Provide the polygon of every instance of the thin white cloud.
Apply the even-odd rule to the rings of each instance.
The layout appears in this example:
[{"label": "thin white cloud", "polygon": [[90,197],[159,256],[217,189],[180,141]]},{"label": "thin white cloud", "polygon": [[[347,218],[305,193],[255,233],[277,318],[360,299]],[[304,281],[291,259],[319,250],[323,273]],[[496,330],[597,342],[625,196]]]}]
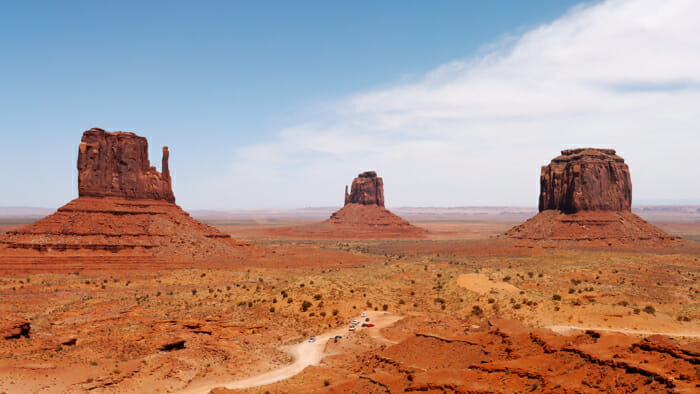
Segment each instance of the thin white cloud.
[{"label": "thin white cloud", "polygon": [[[614,0],[576,8],[554,22],[535,28],[506,45],[497,47],[473,59],[454,61],[436,68],[417,81],[375,91],[359,92],[323,109],[316,119],[280,131],[275,139],[264,144],[238,148],[228,174],[214,183],[227,182],[232,184],[210,202],[213,206],[251,208],[341,204],[343,187],[360,170],[375,169],[385,178],[387,205],[536,205],[539,168],[564,148],[580,146],[615,147],[628,162],[632,173],[635,200],[700,200],[700,182],[696,182],[700,168],[700,54],[700,2],[695,0]],[[239,185],[245,185],[246,193],[241,193]]]}]

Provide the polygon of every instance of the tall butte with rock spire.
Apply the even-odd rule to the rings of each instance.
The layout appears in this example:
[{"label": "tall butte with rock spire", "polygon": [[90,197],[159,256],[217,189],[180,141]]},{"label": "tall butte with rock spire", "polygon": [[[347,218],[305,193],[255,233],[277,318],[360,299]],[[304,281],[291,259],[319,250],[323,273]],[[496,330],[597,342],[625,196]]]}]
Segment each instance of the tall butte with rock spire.
[{"label": "tall butte with rock spire", "polygon": [[368,171],[359,174],[353,181],[350,192],[348,192],[348,186],[345,187],[345,204],[343,208],[333,214],[325,223],[344,228],[350,232],[354,229],[370,231],[376,234],[415,236],[425,234],[425,230],[415,226],[398,216],[392,213],[384,207],[384,200],[383,179],[377,176],[376,171]]},{"label": "tall butte with rock spire", "polygon": [[84,132],[78,151],[78,198],[59,208],[57,212],[28,226],[5,233],[0,239],[0,268],[6,269],[25,264],[29,270],[33,264],[37,270],[52,266],[58,269],[64,265],[79,269],[81,264],[112,263],[115,268],[121,264],[156,262],[193,261],[231,256],[239,246],[229,236],[192,218],[175,203],[168,163],[169,153],[167,146],[163,148],[162,173],[151,166],[148,157],[148,144],[146,138],[127,132],[107,132],[97,127]]},{"label": "tall butte with rock spire", "polygon": [[648,243],[666,243],[676,238],[655,227],[631,212],[632,187],[629,169],[622,158],[612,149],[581,148],[562,151],[560,156],[553,159],[549,165],[542,167],[540,179],[539,213],[527,221],[507,231],[506,235],[514,238],[541,241],[572,241],[592,243],[601,243],[609,245],[642,241]]}]

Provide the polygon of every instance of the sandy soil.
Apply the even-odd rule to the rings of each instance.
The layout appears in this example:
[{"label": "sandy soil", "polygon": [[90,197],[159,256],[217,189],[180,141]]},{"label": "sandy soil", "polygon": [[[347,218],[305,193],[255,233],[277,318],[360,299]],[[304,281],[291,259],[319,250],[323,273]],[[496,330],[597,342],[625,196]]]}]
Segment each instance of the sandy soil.
[{"label": "sandy soil", "polygon": [[[429,237],[413,239],[308,239],[270,236],[259,226],[227,224],[218,228],[252,244],[236,261],[175,264],[166,260],[153,265],[117,265],[109,261],[78,260],[53,273],[41,261],[30,270],[6,270],[0,279],[0,393],[94,392],[98,393],[183,392],[203,387],[218,392],[369,392],[417,390],[524,392],[538,388],[571,392],[626,391],[693,392],[700,380],[695,370],[700,352],[700,243],[692,242],[670,247],[554,247],[492,238],[504,226],[503,222],[436,222]],[[381,330],[362,330],[347,336],[347,324],[363,310],[405,317]],[[312,334],[322,341],[337,330],[343,331],[343,340],[305,347]],[[252,378],[267,385],[236,389],[212,388]],[[678,226],[687,234],[700,234],[700,224]],[[574,325],[580,329],[563,336],[544,327],[564,330]],[[301,349],[296,359],[290,350],[297,346]],[[651,334],[675,336],[664,339]]]}]

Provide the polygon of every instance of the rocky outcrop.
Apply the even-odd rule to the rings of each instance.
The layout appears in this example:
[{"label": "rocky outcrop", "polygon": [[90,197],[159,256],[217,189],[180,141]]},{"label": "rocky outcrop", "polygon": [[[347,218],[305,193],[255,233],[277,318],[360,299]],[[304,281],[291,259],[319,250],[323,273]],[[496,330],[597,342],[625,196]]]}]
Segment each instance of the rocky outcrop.
[{"label": "rocky outcrop", "polygon": [[216,260],[229,261],[238,254],[241,245],[234,242],[229,235],[192,218],[174,202],[168,163],[169,153],[167,148],[163,149],[162,174],[149,165],[147,140],[132,133],[120,132],[111,133],[100,129],[90,129],[83,134],[78,157],[79,183],[79,197],[60,208],[54,213],[26,227],[8,231],[0,237],[0,268],[12,271],[39,271],[62,272],[64,267],[86,268],[103,263],[111,268],[118,266],[128,267],[188,261]]},{"label": "rocky outcrop", "polygon": [[151,166],[148,157],[148,143],[146,138],[127,132],[107,132],[98,128],[93,128],[83,133],[78,154],[78,182],[79,196],[96,197],[119,197],[129,199],[143,199],[164,200],[170,202],[176,202],[172,189],[168,163],[169,152],[167,147],[163,147],[162,168],[162,173],[158,172],[155,167]]},{"label": "rocky outcrop", "polygon": [[592,245],[598,244],[607,246],[642,243],[648,246],[664,246],[677,239],[647,222],[631,212],[632,189],[629,168],[613,149],[582,148],[562,151],[562,155],[553,159],[549,165],[542,167],[540,181],[539,214],[525,222],[510,229],[504,235],[518,239],[551,242],[570,241]]},{"label": "rocky outcrop", "polygon": [[384,207],[384,202],[383,179],[377,176],[376,171],[368,171],[359,174],[352,182],[351,192],[349,194],[347,184],[345,190],[345,205],[351,204],[374,205]]},{"label": "rocky outcrop", "polygon": [[0,323],[0,339],[18,339],[23,337],[28,338],[30,337],[31,323],[25,319],[20,319],[4,318]]},{"label": "rocky outcrop", "polygon": [[353,180],[350,194],[346,185],[345,192],[345,204],[343,208],[335,212],[323,223],[332,225],[332,230],[328,231],[323,228],[320,232],[325,236],[335,236],[353,238],[388,238],[423,237],[427,231],[411,224],[407,221],[391,212],[384,207],[384,199],[383,180],[374,170],[361,173]]},{"label": "rocky outcrop", "polygon": [[566,213],[573,213],[583,211],[603,210],[612,211],[631,211],[632,188],[629,170],[623,159],[617,155],[615,150],[609,149],[581,148],[561,151],[562,155],[553,159],[549,165],[542,167],[540,183],[539,211],[550,210],[559,210]]}]

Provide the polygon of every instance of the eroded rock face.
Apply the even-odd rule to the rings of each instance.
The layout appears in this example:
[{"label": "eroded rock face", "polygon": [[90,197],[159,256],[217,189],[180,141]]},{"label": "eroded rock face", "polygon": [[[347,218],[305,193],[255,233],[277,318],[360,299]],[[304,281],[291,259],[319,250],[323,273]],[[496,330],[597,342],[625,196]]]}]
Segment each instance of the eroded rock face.
[{"label": "eroded rock face", "polygon": [[552,210],[558,210],[568,213],[599,210],[610,211],[631,211],[632,188],[629,170],[623,159],[616,155],[615,150],[609,149],[581,148],[579,149],[563,150],[561,155],[552,160],[550,164],[542,167],[540,183],[539,211]]},{"label": "eroded rock face", "polygon": [[348,194],[348,188],[346,185],[345,194],[345,205],[351,204],[374,205],[384,207],[383,179],[377,176],[376,171],[368,171],[360,174],[352,182],[351,192]]},{"label": "eroded rock face", "polygon": [[79,148],[78,161],[78,177],[79,197],[120,197],[130,199],[143,199],[164,200],[168,202],[176,202],[172,189],[168,163],[169,153],[167,147],[163,147],[162,173],[158,172],[155,167],[151,166],[148,157],[148,143],[146,138],[127,132],[107,132],[97,127],[84,132]]}]

